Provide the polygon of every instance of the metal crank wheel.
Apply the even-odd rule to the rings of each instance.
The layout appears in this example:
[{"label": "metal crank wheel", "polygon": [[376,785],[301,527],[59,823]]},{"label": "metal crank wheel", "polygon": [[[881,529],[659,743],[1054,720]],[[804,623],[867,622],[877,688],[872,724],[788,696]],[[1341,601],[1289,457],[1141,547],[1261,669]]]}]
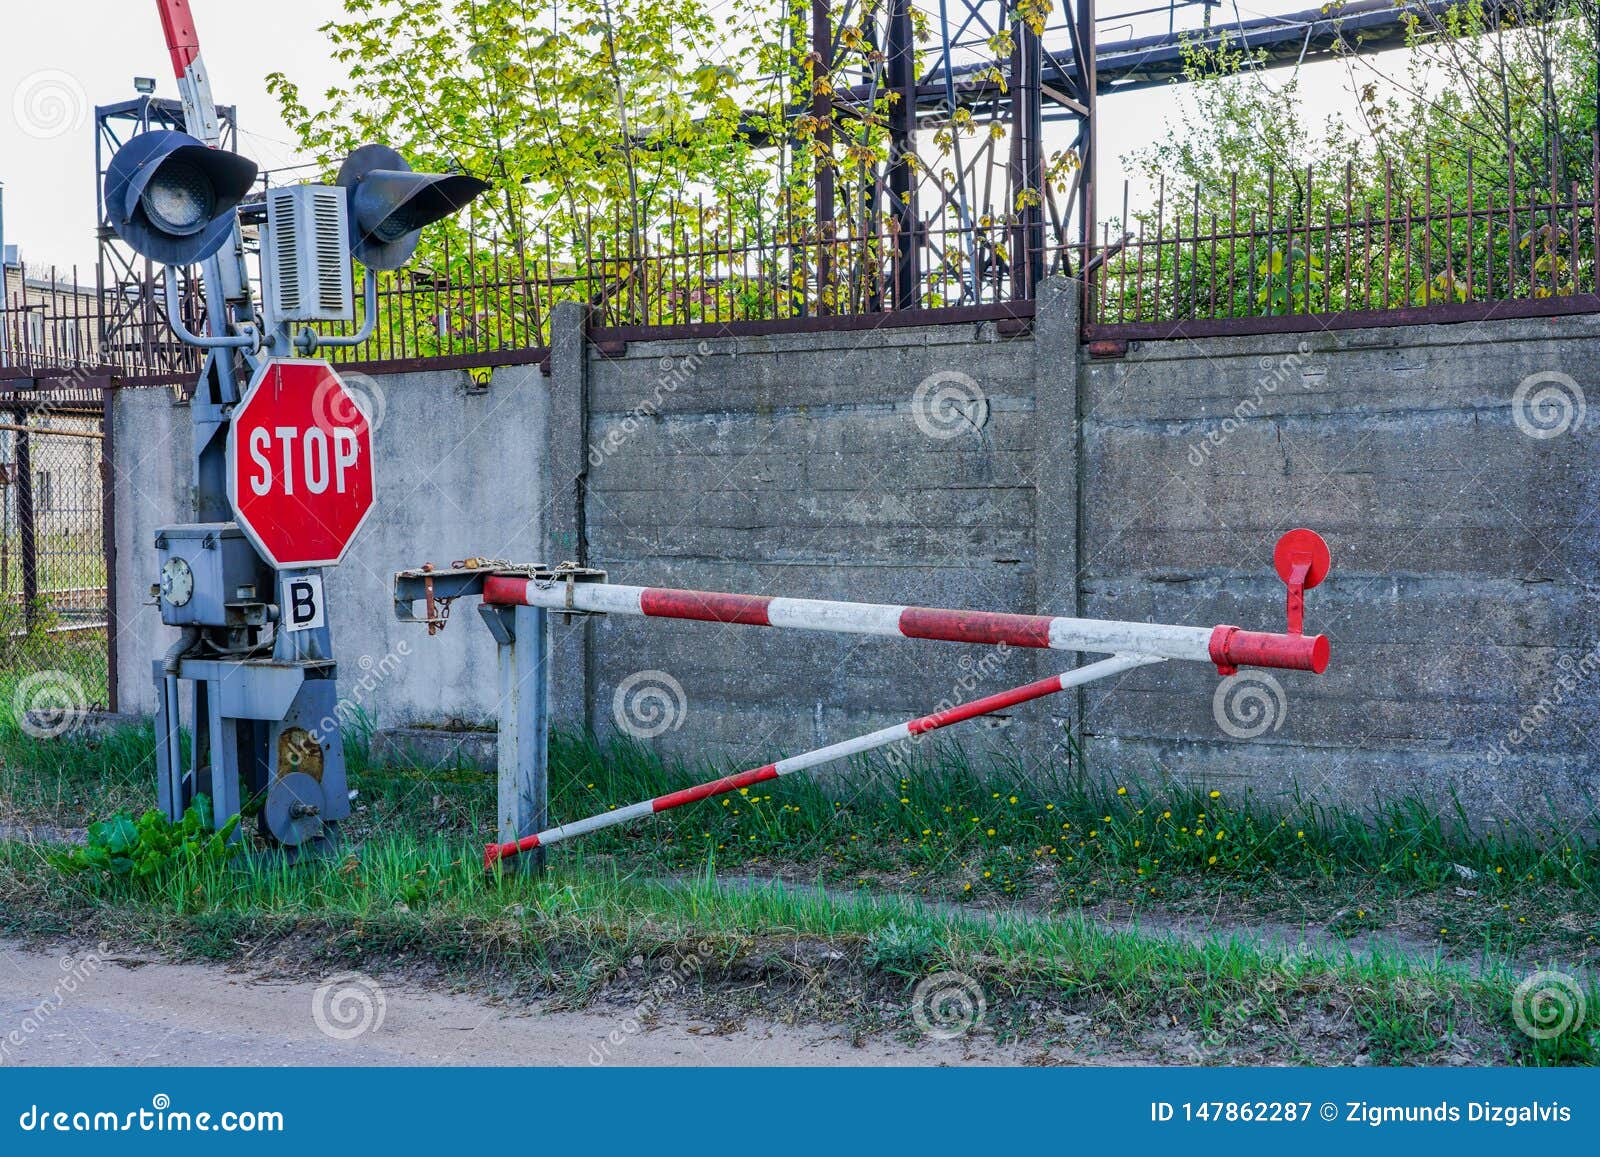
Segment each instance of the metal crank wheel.
[{"label": "metal crank wheel", "polygon": [[326,806],[322,785],[318,780],[305,773],[294,772],[280,777],[270,787],[263,812],[268,832],[279,845],[293,856],[327,850],[337,837],[337,824],[323,819]]}]

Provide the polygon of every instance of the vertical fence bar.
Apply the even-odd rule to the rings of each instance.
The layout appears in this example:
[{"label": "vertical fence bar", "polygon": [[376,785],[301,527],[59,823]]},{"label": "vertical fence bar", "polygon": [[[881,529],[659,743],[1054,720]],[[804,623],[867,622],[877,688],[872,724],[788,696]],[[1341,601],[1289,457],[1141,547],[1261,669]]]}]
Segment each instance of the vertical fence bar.
[{"label": "vertical fence bar", "polygon": [[1423,278],[1422,303],[1425,307],[1431,304],[1432,262],[1432,177],[1431,148],[1425,152],[1423,195],[1424,200],[1423,217]]},{"label": "vertical fence bar", "polygon": [[[1274,312],[1273,291],[1275,271],[1273,267],[1273,258],[1277,250],[1277,243],[1274,233],[1276,226],[1276,175],[1274,166],[1269,166],[1268,175],[1268,194],[1266,232],[1266,238],[1268,250],[1266,259],[1267,277],[1265,289],[1266,293],[1267,315],[1271,316]],[[1290,284],[1290,275],[1288,265],[1288,254],[1284,254],[1285,263],[1283,271],[1285,285]]]},{"label": "vertical fence bar", "polygon": [[1352,250],[1354,246],[1353,233],[1355,219],[1353,212],[1353,172],[1351,163],[1346,161],[1344,168],[1343,277],[1341,307],[1350,310],[1352,301],[1351,292],[1351,266]]},{"label": "vertical fence bar", "polygon": [[32,435],[28,432],[30,409],[19,407],[14,411],[15,423],[19,428],[14,434],[13,450],[17,476],[15,482],[21,581],[25,626],[31,629],[37,620],[39,590],[38,579],[38,548],[32,456]]},{"label": "vertical fence bar", "polygon": [[1155,183],[1155,289],[1152,295],[1155,299],[1155,320],[1162,318],[1162,267],[1167,258],[1162,243],[1166,228],[1166,176],[1164,172]]},{"label": "vertical fence bar", "polygon": [[814,214],[819,244],[816,258],[818,311],[821,315],[831,313],[833,271],[831,257],[826,242],[830,224],[835,217],[833,155],[833,112],[831,83],[834,63],[830,0],[812,0],[812,58],[813,64],[811,113],[818,151],[814,163]]},{"label": "vertical fence bar", "polygon": [[1198,180],[1194,186],[1192,200],[1190,252],[1189,297],[1189,317],[1197,316],[1198,306],[1198,279],[1200,271],[1200,188]]},{"label": "vertical fence bar", "polygon": [[1238,312],[1236,294],[1237,268],[1238,214],[1238,200],[1237,173],[1233,171],[1230,175],[1229,206],[1229,241],[1227,301],[1228,317],[1236,316]]},{"label": "vertical fence bar", "polygon": [[115,451],[113,411],[115,394],[109,383],[101,391],[101,429],[99,473],[101,512],[102,563],[104,570],[106,608],[107,709],[112,714],[120,711],[118,626],[119,622],[116,576],[118,572],[114,491],[114,469]]},{"label": "vertical fence bar", "polygon": [[1507,142],[1507,248],[1508,252],[1506,293],[1508,298],[1515,298],[1518,275],[1516,254],[1519,242],[1517,235],[1516,210],[1516,180],[1515,175],[1516,161],[1514,144]]},{"label": "vertical fence bar", "polygon": [[1600,123],[1591,135],[1589,203],[1590,214],[1591,278],[1591,292],[1600,293]]},{"label": "vertical fence bar", "polygon": [[1305,271],[1303,279],[1303,300],[1304,310],[1308,315],[1312,310],[1313,287],[1312,274],[1312,262],[1314,250],[1312,239],[1312,224],[1314,217],[1313,186],[1313,169],[1309,163],[1306,168],[1305,187],[1302,209],[1304,220],[1304,243],[1302,251],[1305,265]]},{"label": "vertical fence bar", "polygon": [[1383,292],[1380,308],[1391,308],[1391,288],[1392,254],[1394,230],[1393,195],[1393,159],[1385,158],[1383,242],[1381,248],[1381,258],[1383,262]]},{"label": "vertical fence bar", "polygon": [[1474,252],[1475,248],[1474,229],[1474,219],[1475,201],[1473,152],[1469,151],[1467,157],[1466,190],[1467,203],[1466,214],[1466,267],[1465,271],[1466,285],[1466,300],[1474,300],[1475,288]]}]

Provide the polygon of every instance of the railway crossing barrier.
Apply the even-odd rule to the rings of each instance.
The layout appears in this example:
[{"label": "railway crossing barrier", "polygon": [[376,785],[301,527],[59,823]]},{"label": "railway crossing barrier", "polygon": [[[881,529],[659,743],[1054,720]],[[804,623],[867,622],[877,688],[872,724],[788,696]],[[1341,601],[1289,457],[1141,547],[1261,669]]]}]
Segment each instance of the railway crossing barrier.
[{"label": "railway crossing barrier", "polygon": [[[426,624],[431,635],[444,628],[455,599],[475,596],[499,649],[498,839],[484,849],[485,868],[528,852],[538,864],[544,848],[571,838],[815,767],[1141,667],[1169,661],[1208,662],[1226,676],[1245,666],[1323,673],[1331,660],[1327,637],[1303,633],[1304,593],[1322,582],[1332,565],[1328,546],[1314,531],[1296,528],[1283,536],[1274,550],[1274,566],[1287,588],[1287,624],[1284,632],[1249,631],[1230,624],[1201,627],[736,594],[611,584],[604,571],[570,564],[522,567],[473,558],[439,570],[428,566],[397,573],[393,589],[397,619]],[[1031,683],[682,790],[552,827],[548,826],[548,613],[611,614],[1104,654],[1110,657]]]}]

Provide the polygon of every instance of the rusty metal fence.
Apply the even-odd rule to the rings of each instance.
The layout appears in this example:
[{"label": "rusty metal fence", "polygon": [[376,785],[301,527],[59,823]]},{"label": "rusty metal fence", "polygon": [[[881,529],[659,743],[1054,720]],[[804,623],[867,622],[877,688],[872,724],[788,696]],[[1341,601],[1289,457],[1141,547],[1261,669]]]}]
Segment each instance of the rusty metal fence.
[{"label": "rusty metal fence", "polygon": [[1491,159],[1471,153],[1446,165],[1429,155],[1414,167],[1381,162],[1364,171],[1349,163],[1336,169],[1274,170],[1176,190],[1158,182],[1152,207],[1100,226],[1100,253],[1087,319],[1089,339],[1159,339],[1232,333],[1306,330],[1586,312],[1600,308],[1596,269],[1596,206],[1600,201],[1600,146],[1597,142],[1585,160],[1553,163],[1537,152],[1531,157],[1513,148]]},{"label": "rusty metal fence", "polygon": [[0,389],[0,683],[0,693],[75,707],[115,706],[109,571],[110,508],[105,489],[107,475],[103,404],[93,390],[44,391],[13,388]]},{"label": "rusty metal fence", "polygon": [[[853,319],[983,310],[1031,301],[1038,277],[1062,270],[1066,251],[1035,249],[1029,235],[1002,219],[962,229],[925,221],[908,242],[890,217],[867,229],[821,229],[796,221],[772,227],[728,205],[702,207],[619,244],[614,229],[597,227],[577,238],[489,236],[455,248],[444,247],[416,266],[394,273],[356,272],[358,301],[367,276],[377,276],[378,323],[371,338],[358,347],[320,350],[320,356],[345,363],[409,363],[442,358],[494,360],[548,346],[551,311],[561,301],[584,304],[596,329],[653,329],[726,325],[831,328]],[[158,285],[132,286],[105,294],[70,271],[13,269],[8,293],[0,302],[0,371],[181,381],[197,377],[202,359],[173,336]],[[179,297],[184,322],[196,332],[205,330],[203,288],[189,276]],[[897,252],[912,242],[918,247],[920,276],[911,299],[896,278]],[[365,319],[314,326],[324,336],[347,336]]]},{"label": "rusty metal fence", "polygon": [[[893,214],[864,219],[868,225],[823,224],[760,204],[702,203],[641,230],[619,217],[592,220],[571,236],[466,232],[465,242],[439,247],[407,270],[378,276],[379,323],[369,342],[323,355],[354,363],[528,360],[549,344],[551,310],[562,301],[583,303],[595,329],[628,335],[723,327],[825,330],[907,322],[1027,317],[1040,278],[1062,273],[1086,278],[1085,339],[1134,340],[1581,312],[1600,309],[1596,264],[1596,206],[1600,201],[1600,141],[1551,161],[1537,150],[1357,166],[1242,171],[1179,190],[1159,181],[1141,210],[1125,187],[1120,214],[1100,225],[1093,246],[1060,243],[1061,230],[1029,231],[1004,214],[963,225],[934,215],[905,231]],[[200,360],[173,338],[154,285],[102,292],[69,272],[12,270],[0,306],[0,363],[43,373],[94,373],[130,379],[193,380]],[[203,292],[191,277],[179,304],[191,329],[204,328]],[[899,277],[907,248],[917,252],[915,285]],[[329,336],[353,333],[358,322],[317,327]]]}]

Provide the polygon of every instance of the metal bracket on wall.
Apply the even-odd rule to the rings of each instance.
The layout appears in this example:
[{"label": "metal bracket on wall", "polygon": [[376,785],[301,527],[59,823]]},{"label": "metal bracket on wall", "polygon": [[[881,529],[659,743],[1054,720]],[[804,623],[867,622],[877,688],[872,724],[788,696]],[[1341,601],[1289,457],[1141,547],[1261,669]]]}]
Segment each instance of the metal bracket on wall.
[{"label": "metal bracket on wall", "polygon": [[[457,598],[482,596],[485,579],[491,576],[509,576],[530,580],[545,590],[559,582],[566,584],[565,614],[576,615],[599,613],[573,607],[573,591],[577,583],[603,583],[607,581],[607,571],[566,562],[553,567],[543,564],[511,564],[498,560],[471,558],[455,562],[448,568],[435,568],[432,564],[397,572],[394,579],[393,597],[397,621],[426,624],[431,635],[443,630],[448,621],[450,604]],[[421,617],[415,612],[418,602],[425,607]]]}]

